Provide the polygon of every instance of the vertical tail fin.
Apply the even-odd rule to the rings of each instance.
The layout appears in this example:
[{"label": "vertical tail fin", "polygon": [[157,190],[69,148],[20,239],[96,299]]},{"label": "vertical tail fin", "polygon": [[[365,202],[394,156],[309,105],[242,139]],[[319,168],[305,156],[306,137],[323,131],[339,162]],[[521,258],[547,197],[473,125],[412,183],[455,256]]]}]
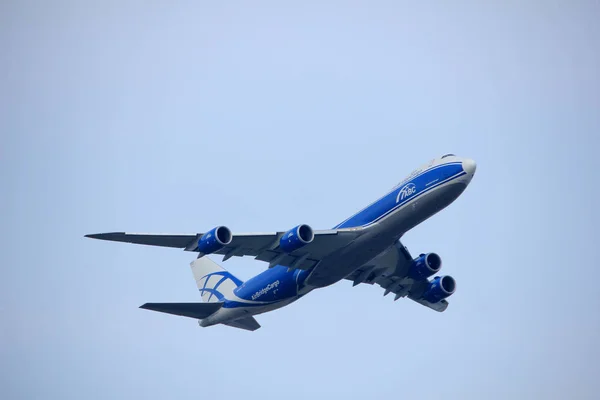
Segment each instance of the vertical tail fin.
[{"label": "vertical tail fin", "polygon": [[190,265],[199,290],[201,294],[203,301],[208,302],[222,302],[233,294],[233,290],[242,284],[243,282],[213,261],[205,256],[193,261]]}]

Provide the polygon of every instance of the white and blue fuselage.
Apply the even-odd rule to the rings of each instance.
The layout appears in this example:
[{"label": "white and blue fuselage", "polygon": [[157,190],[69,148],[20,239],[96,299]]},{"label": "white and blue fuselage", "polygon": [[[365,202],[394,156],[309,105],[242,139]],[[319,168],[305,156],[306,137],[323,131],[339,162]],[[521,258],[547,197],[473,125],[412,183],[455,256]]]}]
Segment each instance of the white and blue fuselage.
[{"label": "white and blue fuselage", "polygon": [[316,288],[328,286],[345,278],[378,255],[390,248],[408,231],[452,203],[466,188],[475,173],[476,165],[473,160],[461,158],[453,155],[448,155],[433,160],[417,169],[385,195],[349,218],[334,227],[334,229],[359,231],[359,235],[353,242],[328,258],[321,260],[318,265],[308,270],[292,269],[278,265],[268,269],[245,282],[235,289],[231,297],[219,299],[224,304],[217,312],[200,322],[201,326],[208,326],[270,311],[284,306],[293,302]]}]

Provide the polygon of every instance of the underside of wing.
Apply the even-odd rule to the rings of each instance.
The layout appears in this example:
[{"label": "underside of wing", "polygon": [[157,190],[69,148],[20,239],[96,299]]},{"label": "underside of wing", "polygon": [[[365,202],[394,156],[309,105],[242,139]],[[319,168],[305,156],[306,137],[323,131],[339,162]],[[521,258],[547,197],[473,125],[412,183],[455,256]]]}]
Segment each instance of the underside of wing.
[{"label": "underside of wing", "polygon": [[[189,234],[155,234],[114,232],[85,235],[86,237],[103,240],[183,249],[187,251],[198,252],[200,257],[207,254],[216,254],[223,255],[223,262],[234,256],[251,256],[258,260],[269,263],[269,267],[280,265],[295,269],[308,269],[314,266],[321,260],[341,248],[348,245],[358,236],[359,232],[355,230],[326,230],[314,231],[305,225],[301,225],[286,232],[244,233],[233,234],[225,227],[218,227],[205,233]],[[300,237],[303,231],[308,239]],[[305,228],[309,230],[302,231]]]},{"label": "underside of wing", "polygon": [[276,265],[285,266],[294,269],[309,269],[329,255],[352,242],[358,236],[354,232],[331,230],[315,231],[313,240],[300,248],[292,250],[283,248],[281,243],[287,232],[276,232],[269,234],[236,234],[230,243],[214,253],[223,255],[225,261],[233,256],[251,256],[258,260],[269,263],[270,268]]},{"label": "underside of wing", "polygon": [[108,233],[90,234],[84,236],[85,237],[109,241],[113,241],[147,245],[156,246],[176,248],[185,248],[197,238],[198,234],[155,234],[137,233],[115,232]]},{"label": "underside of wing", "polygon": [[[397,242],[395,246],[391,247],[386,251],[350,275],[345,279],[353,281],[354,286],[363,283],[372,285],[376,284],[384,289],[384,296],[394,293],[394,302],[400,298],[406,297],[422,305],[439,312],[445,311],[449,304],[446,298],[453,294],[456,286],[453,278],[449,276],[437,276],[432,279],[427,278],[440,270],[441,266],[441,260],[435,253],[421,254],[416,260],[412,257],[406,248],[401,242]],[[427,273],[420,272],[428,269]]]}]

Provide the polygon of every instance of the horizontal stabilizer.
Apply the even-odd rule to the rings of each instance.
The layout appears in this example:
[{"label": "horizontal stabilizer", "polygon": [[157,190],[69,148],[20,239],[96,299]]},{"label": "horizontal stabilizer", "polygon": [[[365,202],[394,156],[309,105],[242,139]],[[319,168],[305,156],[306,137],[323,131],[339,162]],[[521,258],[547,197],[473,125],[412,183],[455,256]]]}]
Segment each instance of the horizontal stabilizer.
[{"label": "horizontal stabilizer", "polygon": [[250,331],[254,331],[260,328],[261,326],[255,318],[250,316],[245,318],[240,319],[224,323],[223,324],[228,326],[246,330]]},{"label": "horizontal stabilizer", "polygon": [[141,308],[166,313],[198,319],[202,319],[206,318],[217,311],[222,307],[223,303],[219,302],[215,302],[211,303],[147,303],[139,307]]}]

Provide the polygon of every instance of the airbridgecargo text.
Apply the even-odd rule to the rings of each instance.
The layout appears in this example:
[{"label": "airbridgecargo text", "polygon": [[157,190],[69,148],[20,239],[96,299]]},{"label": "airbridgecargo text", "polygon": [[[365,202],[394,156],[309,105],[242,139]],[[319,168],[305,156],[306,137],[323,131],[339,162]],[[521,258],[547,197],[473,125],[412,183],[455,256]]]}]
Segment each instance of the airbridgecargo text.
[{"label": "airbridgecargo text", "polygon": [[280,283],[278,279],[277,281],[274,282],[269,284],[265,287],[259,291],[255,292],[251,297],[253,301],[254,300],[272,290],[278,287]]}]

